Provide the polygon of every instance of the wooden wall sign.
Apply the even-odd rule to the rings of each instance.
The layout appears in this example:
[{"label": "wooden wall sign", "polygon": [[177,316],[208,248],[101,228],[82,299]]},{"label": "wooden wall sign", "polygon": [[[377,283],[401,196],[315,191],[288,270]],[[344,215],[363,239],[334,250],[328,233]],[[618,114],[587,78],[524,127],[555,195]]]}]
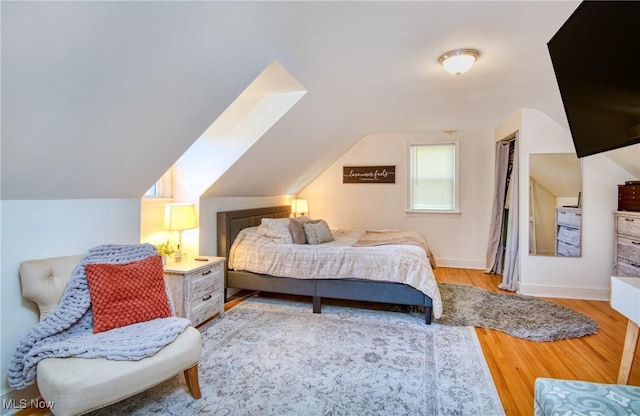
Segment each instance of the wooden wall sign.
[{"label": "wooden wall sign", "polygon": [[395,166],[343,166],[343,183],[395,183]]}]

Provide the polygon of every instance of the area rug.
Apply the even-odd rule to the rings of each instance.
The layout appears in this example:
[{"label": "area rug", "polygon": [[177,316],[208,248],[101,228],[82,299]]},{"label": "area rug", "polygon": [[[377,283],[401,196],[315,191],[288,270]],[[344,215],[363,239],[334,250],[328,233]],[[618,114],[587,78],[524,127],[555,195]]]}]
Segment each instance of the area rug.
[{"label": "area rug", "polygon": [[538,298],[513,294],[504,294],[492,292],[471,286],[439,283],[443,306],[443,315],[437,322],[444,325],[465,326],[470,326],[495,329],[520,338],[538,341],[551,341],[569,338],[574,338],[596,333],[598,329],[598,325],[594,320],[583,314],[558,304]]},{"label": "area rug", "polygon": [[228,415],[505,415],[473,327],[429,326],[412,314],[332,306],[323,306],[322,314],[312,314],[309,304],[277,299],[250,298],[200,329],[203,336],[203,351],[199,369],[202,398],[196,401],[189,395],[182,374],[144,393],[93,413],[93,415],[193,415],[197,414]]}]

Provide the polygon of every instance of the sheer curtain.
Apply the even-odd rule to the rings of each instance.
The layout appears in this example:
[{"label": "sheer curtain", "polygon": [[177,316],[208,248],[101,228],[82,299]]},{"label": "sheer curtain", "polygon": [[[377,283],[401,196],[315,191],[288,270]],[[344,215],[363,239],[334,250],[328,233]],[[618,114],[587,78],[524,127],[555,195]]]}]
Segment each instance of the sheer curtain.
[{"label": "sheer curtain", "polygon": [[519,193],[518,178],[518,146],[516,133],[514,137],[496,142],[496,158],[494,196],[491,223],[487,253],[487,267],[485,272],[500,274],[504,277],[499,287],[504,290],[517,291],[519,282],[519,202],[518,197]]}]

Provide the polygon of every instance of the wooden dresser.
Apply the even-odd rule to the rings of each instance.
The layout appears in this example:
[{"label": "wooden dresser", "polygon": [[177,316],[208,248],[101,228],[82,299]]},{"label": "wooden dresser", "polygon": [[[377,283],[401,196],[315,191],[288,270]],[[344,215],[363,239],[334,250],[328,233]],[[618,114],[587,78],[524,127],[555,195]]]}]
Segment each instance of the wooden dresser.
[{"label": "wooden dresser", "polygon": [[582,222],[581,218],[581,208],[556,207],[556,233],[555,254],[558,256],[577,257],[581,256],[581,226]]},{"label": "wooden dresser", "polygon": [[164,268],[164,275],[169,287],[177,316],[186,318],[191,320],[194,327],[217,315],[222,316],[224,311],[224,271],[225,257],[206,257],[202,256],[208,261],[197,261],[193,259],[179,262],[168,263]]},{"label": "wooden dresser", "polygon": [[614,263],[613,268],[614,276],[640,277],[640,212],[622,211],[614,211]]}]

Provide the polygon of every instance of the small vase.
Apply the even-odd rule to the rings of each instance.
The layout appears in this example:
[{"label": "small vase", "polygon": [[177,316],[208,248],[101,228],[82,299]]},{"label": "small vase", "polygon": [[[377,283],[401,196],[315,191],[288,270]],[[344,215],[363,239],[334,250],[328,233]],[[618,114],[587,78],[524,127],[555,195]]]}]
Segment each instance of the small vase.
[{"label": "small vase", "polygon": [[166,266],[167,262],[167,257],[169,256],[164,255],[162,257],[161,255],[162,261],[162,265],[165,266]]}]

